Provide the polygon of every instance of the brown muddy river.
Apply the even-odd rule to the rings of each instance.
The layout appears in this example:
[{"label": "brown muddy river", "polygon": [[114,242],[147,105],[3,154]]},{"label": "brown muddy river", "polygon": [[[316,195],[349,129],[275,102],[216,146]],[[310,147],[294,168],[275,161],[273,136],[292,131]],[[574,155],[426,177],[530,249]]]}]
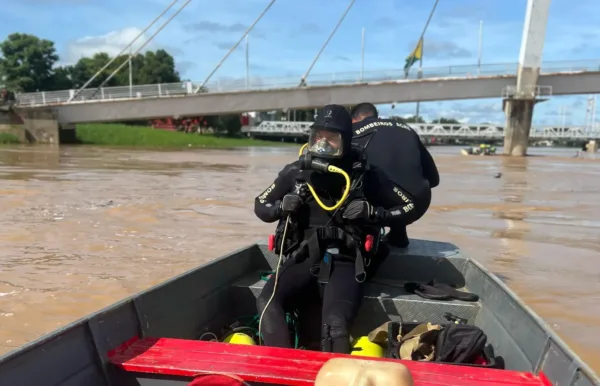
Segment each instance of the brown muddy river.
[{"label": "brown muddy river", "polygon": [[[58,150],[40,147],[0,148],[0,353],[6,352],[91,312],[227,252],[266,237],[274,227],[263,223],[253,215],[253,198],[272,182],[281,167],[296,157],[297,148],[249,149],[230,151],[147,151],[86,147],[62,147]],[[574,158],[575,149],[531,149],[531,153],[542,156],[519,159],[499,157],[466,157],[457,155],[458,147],[431,148],[441,173],[441,186],[435,189],[431,210],[420,222],[409,228],[409,236],[454,242],[499,275],[573,347],[578,354],[600,373],[600,166],[600,155]]]}]

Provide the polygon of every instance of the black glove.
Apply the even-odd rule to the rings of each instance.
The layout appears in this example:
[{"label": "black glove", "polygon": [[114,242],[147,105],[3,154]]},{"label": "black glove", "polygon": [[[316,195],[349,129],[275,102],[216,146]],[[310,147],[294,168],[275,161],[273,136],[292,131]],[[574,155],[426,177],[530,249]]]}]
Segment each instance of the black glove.
[{"label": "black glove", "polygon": [[349,203],[342,213],[342,218],[350,220],[366,220],[372,222],[377,222],[382,217],[382,213],[383,209],[373,206],[366,201],[362,200],[356,200]]},{"label": "black glove", "polygon": [[298,194],[291,193],[284,196],[280,206],[282,210],[284,215],[295,212],[299,209],[302,204],[302,199]]}]

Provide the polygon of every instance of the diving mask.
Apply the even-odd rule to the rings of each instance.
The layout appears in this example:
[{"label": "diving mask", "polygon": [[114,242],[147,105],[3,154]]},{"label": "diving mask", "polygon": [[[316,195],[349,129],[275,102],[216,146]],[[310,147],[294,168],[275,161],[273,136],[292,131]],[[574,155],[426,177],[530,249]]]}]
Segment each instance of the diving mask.
[{"label": "diving mask", "polygon": [[320,128],[311,129],[309,137],[308,148],[308,152],[315,157],[330,158],[340,158],[343,153],[343,146],[341,133]]}]

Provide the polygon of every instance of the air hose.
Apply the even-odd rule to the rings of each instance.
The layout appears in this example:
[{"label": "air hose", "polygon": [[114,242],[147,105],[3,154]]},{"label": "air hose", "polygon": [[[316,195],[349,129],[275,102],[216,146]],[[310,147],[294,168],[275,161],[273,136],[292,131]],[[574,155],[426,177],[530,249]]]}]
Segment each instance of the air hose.
[{"label": "air hose", "polygon": [[282,239],[281,244],[279,256],[275,273],[275,278],[273,290],[272,294],[260,315],[258,329],[258,333],[259,345],[262,344],[262,320],[265,313],[270,304],[274,298],[276,292],[279,276],[279,271],[283,259],[284,243],[286,239],[286,235],[288,226],[290,220],[290,216],[288,213],[286,220]]},{"label": "air hose", "polygon": [[306,144],[302,145],[299,151],[299,154],[297,155],[301,156],[305,148],[307,148],[308,144],[309,143],[304,143]]},{"label": "air hose", "polygon": [[351,184],[350,179],[347,173],[342,169],[332,165],[328,165],[327,170],[328,172],[341,174],[345,179],[346,183],[344,191],[342,196],[340,200],[334,205],[330,207],[327,206],[322,202],[312,186],[307,183],[307,185],[310,191],[318,205],[323,209],[327,211],[332,211],[338,209],[344,202],[348,196],[350,191]]},{"label": "air hose", "polygon": [[[307,183],[307,185],[310,191],[318,205],[323,209],[327,211],[332,211],[338,209],[344,202],[347,198],[349,194],[351,186],[350,178],[346,172],[342,169],[333,165],[326,165],[325,169],[327,172],[341,174],[344,178],[346,183],[344,191],[341,198],[335,205],[328,207],[322,202],[312,186]],[[307,147],[308,143],[306,143],[300,148],[299,152],[299,156],[301,156],[304,149]]]}]

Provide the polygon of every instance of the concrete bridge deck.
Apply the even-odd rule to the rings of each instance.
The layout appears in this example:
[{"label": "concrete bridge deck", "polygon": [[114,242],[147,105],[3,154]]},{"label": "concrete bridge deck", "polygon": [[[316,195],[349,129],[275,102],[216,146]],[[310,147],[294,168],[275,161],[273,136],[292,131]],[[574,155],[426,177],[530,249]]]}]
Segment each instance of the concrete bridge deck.
[{"label": "concrete bridge deck", "polygon": [[[507,90],[516,85],[516,65],[496,65],[492,69],[482,65],[478,76],[476,66],[470,66],[470,73],[465,69],[453,71],[451,66],[446,74],[439,69],[424,69],[422,79],[406,78],[397,73],[387,73],[371,74],[360,80],[347,74],[342,81],[329,81],[324,84],[315,81],[306,87],[295,87],[289,83],[279,82],[248,90],[238,89],[234,87],[211,89],[207,93],[193,94],[194,84],[190,82],[176,84],[135,86],[130,94],[129,87],[103,89],[94,99],[86,99],[85,93],[80,99],[66,103],[73,90],[60,91],[53,93],[39,93],[21,94],[17,96],[19,110],[44,106],[55,108],[60,123],[102,122],[124,120],[148,119],[169,116],[211,115],[255,111],[267,111],[279,109],[301,109],[318,107],[331,103],[350,105],[366,101],[374,103],[404,103],[408,102],[507,97]],[[547,95],[587,94],[600,92],[600,60],[582,63],[574,62],[549,62],[543,69],[539,79],[539,88],[531,92],[539,92],[542,88]]]}]

